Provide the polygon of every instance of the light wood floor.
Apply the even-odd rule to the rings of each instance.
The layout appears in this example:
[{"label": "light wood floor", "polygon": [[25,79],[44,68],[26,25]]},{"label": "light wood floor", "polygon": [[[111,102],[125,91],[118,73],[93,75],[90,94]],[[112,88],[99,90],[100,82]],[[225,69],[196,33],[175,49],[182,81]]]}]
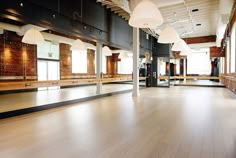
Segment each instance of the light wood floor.
[{"label": "light wood floor", "polygon": [[8,119],[0,120],[0,157],[3,158],[236,158],[236,97],[229,90],[222,88],[182,87],[173,87],[169,88],[148,88],[140,91],[140,97],[132,97],[131,93],[122,94],[54,109],[44,111]]},{"label": "light wood floor", "polygon": [[224,85],[220,82],[218,82],[207,80],[186,80],[185,82],[183,81],[178,80],[174,80],[170,83],[176,84],[189,85],[197,85],[202,86],[200,85],[205,86],[203,85],[208,86],[222,86]]},{"label": "light wood floor", "polygon": [[[40,106],[47,104],[55,103],[65,101],[76,99],[79,99],[92,96],[96,96],[96,88],[95,84],[90,86],[86,86],[70,88],[62,89],[45,90],[41,91],[33,92],[25,92],[19,93],[5,94],[1,94],[0,97],[0,115],[2,111],[3,112],[11,111],[16,110],[33,107]],[[102,88],[102,94],[132,89],[132,84],[104,84]]]}]

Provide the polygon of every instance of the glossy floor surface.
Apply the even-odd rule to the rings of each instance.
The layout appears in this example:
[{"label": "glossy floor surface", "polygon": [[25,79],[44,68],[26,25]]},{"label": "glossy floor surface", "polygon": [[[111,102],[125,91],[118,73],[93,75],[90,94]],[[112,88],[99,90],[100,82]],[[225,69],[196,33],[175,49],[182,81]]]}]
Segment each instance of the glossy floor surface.
[{"label": "glossy floor surface", "polygon": [[180,85],[189,85],[204,86],[223,86],[223,84],[219,82],[207,80],[187,80],[184,82],[185,81],[174,80],[170,83]]},{"label": "glossy floor surface", "polygon": [[7,119],[0,120],[0,157],[5,158],[90,158],[236,158],[236,96],[230,91],[224,88],[184,87],[172,87],[170,88],[149,88],[141,90],[139,97],[132,97],[132,93],[127,93],[103,98],[81,103],[16,117]]},{"label": "glossy floor surface", "polygon": [[[86,98],[87,97],[96,96],[96,88],[95,84],[90,86],[75,87],[73,88],[59,89],[43,90],[35,92],[25,92],[19,93],[5,94],[1,94],[0,97],[0,113],[10,111],[27,108],[38,106],[65,101],[76,99]],[[129,83],[125,84],[107,84],[103,85],[102,90],[102,94],[110,93],[115,92],[127,90],[131,90],[133,86]]]}]

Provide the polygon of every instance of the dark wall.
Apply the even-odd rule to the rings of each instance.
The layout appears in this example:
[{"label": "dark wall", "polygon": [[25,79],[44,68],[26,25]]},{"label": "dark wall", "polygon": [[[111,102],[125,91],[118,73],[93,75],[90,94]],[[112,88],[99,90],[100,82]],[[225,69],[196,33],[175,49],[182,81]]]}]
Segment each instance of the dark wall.
[{"label": "dark wall", "polygon": [[[32,24],[37,25],[61,33],[68,35],[81,37],[81,38],[96,42],[96,41],[100,41],[107,45],[121,49],[132,50],[132,27],[129,26],[127,21],[123,19],[114,13],[104,7],[99,3],[96,2],[96,0],[51,0],[20,0],[10,0],[8,1],[0,1],[0,17],[5,20],[0,20],[4,22],[10,19],[18,24]],[[140,53],[143,54],[147,51],[152,51],[153,41],[156,45],[156,39],[149,35],[149,39],[146,39],[146,33],[140,29]],[[23,7],[19,6],[22,1],[23,3]]]},{"label": "dark wall", "polygon": [[107,21],[109,29],[108,31],[109,33],[108,41],[109,41],[111,45],[114,44],[115,44],[119,47],[130,50],[132,49],[132,29],[128,24],[128,22],[123,19],[115,14],[114,13],[110,13]]},{"label": "dark wall", "polygon": [[171,45],[169,44],[162,44],[157,42],[153,42],[153,46],[152,48],[153,52],[153,56],[162,57],[171,57]]},{"label": "dark wall", "polygon": [[[42,1],[34,0],[13,0],[9,1],[0,1],[0,16],[4,19],[10,19],[23,24],[32,24],[37,25],[61,33],[74,36],[78,36],[88,40],[95,41],[100,41],[104,43],[113,47],[117,47],[123,49],[132,49],[132,28],[128,24],[128,22],[104,7],[100,3],[96,3],[96,0],[82,0],[82,8],[81,5],[81,0],[60,0],[60,3],[58,5],[58,0],[40,0]],[[24,6],[22,7],[20,6],[20,2],[23,2]]]},{"label": "dark wall", "polygon": [[27,0],[42,7],[52,11],[56,14],[58,13],[67,17],[71,19],[77,20],[88,25],[90,25],[107,32],[108,31],[106,25],[106,18],[107,10],[102,6],[98,3],[96,3],[96,0],[69,0],[71,1],[65,0],[39,0]]},{"label": "dark wall", "polygon": [[148,40],[146,36],[147,33],[140,29],[140,51],[141,53],[145,53],[147,50],[148,52],[152,51],[152,40],[154,41],[156,40],[152,39],[153,37],[149,35],[148,38]]}]

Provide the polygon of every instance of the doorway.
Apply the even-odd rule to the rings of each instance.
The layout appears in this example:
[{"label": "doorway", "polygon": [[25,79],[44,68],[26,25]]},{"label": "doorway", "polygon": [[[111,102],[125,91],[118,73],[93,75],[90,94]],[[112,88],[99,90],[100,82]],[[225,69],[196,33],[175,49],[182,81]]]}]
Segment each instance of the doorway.
[{"label": "doorway", "polygon": [[[37,64],[38,72],[38,81],[56,80],[60,80],[60,76],[59,65],[60,67],[59,61],[43,60],[38,60]],[[61,87],[57,86],[52,86],[54,87],[43,87],[37,89],[39,90],[43,90],[54,89],[58,89]]]},{"label": "doorway", "polygon": [[157,86],[160,87],[170,87],[170,58],[168,57],[158,57],[157,60]]}]

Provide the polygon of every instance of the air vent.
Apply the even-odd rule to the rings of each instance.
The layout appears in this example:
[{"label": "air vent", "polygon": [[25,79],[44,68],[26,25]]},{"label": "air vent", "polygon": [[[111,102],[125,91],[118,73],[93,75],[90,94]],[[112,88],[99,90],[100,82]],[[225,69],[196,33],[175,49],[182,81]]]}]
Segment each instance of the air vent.
[{"label": "air vent", "polygon": [[196,24],[196,26],[201,26],[201,24]]},{"label": "air vent", "polygon": [[198,9],[193,9],[192,12],[196,12],[200,10]]}]

